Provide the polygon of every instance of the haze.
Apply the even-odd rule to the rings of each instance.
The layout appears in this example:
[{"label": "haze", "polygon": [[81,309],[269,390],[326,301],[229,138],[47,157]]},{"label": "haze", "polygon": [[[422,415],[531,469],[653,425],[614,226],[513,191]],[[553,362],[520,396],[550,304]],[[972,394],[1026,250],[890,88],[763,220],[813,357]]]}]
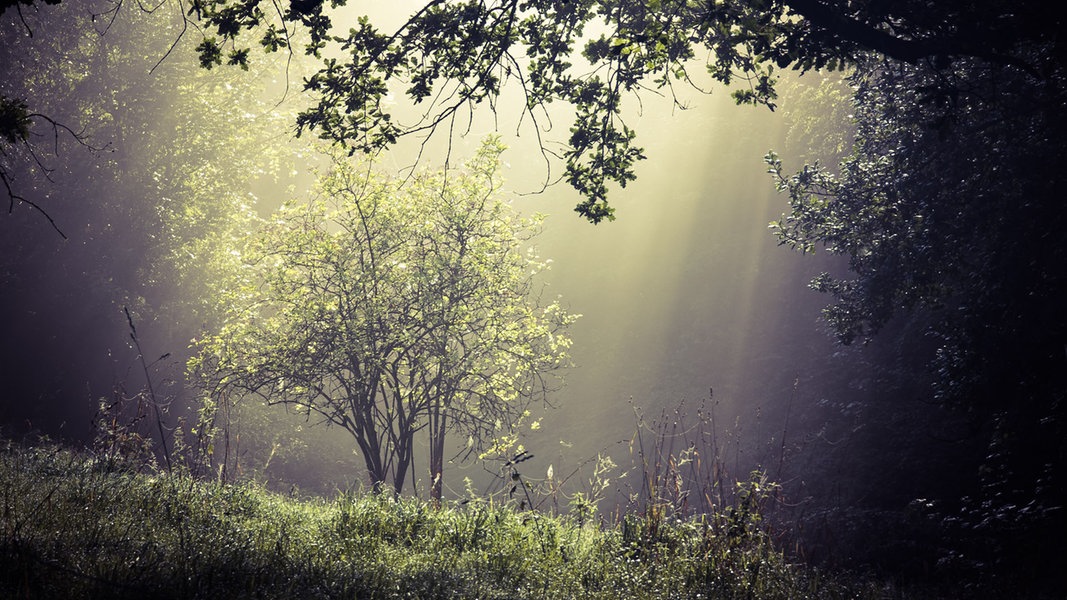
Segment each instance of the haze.
[{"label": "haze", "polygon": [[[924,424],[858,424],[867,404],[890,401],[876,396],[871,352],[893,356],[893,348],[847,349],[834,345],[818,315],[828,299],[808,289],[807,282],[821,271],[843,267],[820,253],[805,256],[778,246],[767,226],[788,208],[767,174],[762,155],[773,148],[795,167],[817,158],[834,163],[834,144],[847,126],[840,107],[797,101],[801,107],[780,112],[737,107],[722,89],[707,95],[684,89],[685,112],[649,93],[631,110],[647,155],[634,185],[612,191],[618,220],[593,227],[572,212],[578,196],[563,183],[540,190],[545,179],[557,177],[561,165],[543,160],[528,125],[517,130],[513,115],[478,113],[468,134],[455,140],[447,161],[457,165],[487,133],[500,132],[511,148],[505,155],[508,194],[522,211],[550,214],[537,246],[554,264],[543,280],[546,295],[560,295],[571,310],[584,316],[572,329],[574,366],[548,408],[539,407],[520,443],[537,458],[523,466],[532,478],[572,470],[599,453],[613,456],[621,473],[629,468],[636,406],[643,415],[695,418],[698,410],[714,412],[722,445],[730,448],[730,474],[741,479],[758,466],[769,470],[799,506],[826,506],[842,500],[886,502],[914,492],[904,486],[874,500],[873,457],[904,427],[921,437],[928,433]],[[89,441],[100,400],[138,391],[146,382],[123,307],[147,316],[153,303],[194,304],[203,291],[194,274],[156,273],[145,265],[159,255],[165,220],[151,203],[176,201],[164,191],[150,199],[140,195],[146,180],[169,175],[159,162],[145,177],[145,155],[175,144],[174,161],[192,164],[178,146],[192,143],[187,128],[213,127],[217,120],[201,107],[202,125],[166,102],[248,84],[233,106],[214,100],[213,108],[241,116],[240,133],[255,139],[248,148],[299,147],[303,161],[283,152],[264,154],[263,174],[250,174],[236,193],[264,216],[286,199],[308,195],[315,177],[310,166],[323,163],[303,140],[279,135],[274,127],[300,99],[291,86],[284,107],[264,109],[283,97],[284,63],[257,57],[252,74],[230,69],[190,74],[190,48],[180,49],[149,74],[169,42],[165,29],[145,54],[89,92],[75,85],[69,92],[102,95],[111,81],[122,81],[124,100],[86,118],[144,123],[149,128],[121,140],[106,126],[88,126],[105,151],[94,153],[69,142],[48,164],[57,168],[51,183],[37,173],[28,192],[70,239],[63,240],[36,211],[19,205],[0,222],[3,289],[0,293],[0,389],[4,389],[0,418],[5,436],[40,434],[71,441]],[[287,452],[293,462],[268,473],[271,485],[325,494],[360,484],[360,464],[343,434],[305,426],[306,445]],[[204,322],[184,319],[192,310],[173,309],[171,317],[134,323],[156,387],[173,398],[167,427],[189,412],[196,397],[183,386],[183,360]],[[5,94],[25,84],[31,94],[55,94],[37,64],[19,57],[43,55],[43,65],[64,62],[52,44],[61,29],[85,23],[49,20],[44,11],[31,19],[40,33],[31,42],[10,18],[3,29]],[[449,464],[447,493],[462,496],[464,476],[483,490],[495,484],[481,463]],[[784,107],[820,86],[838,85],[835,80],[811,75],[785,87]],[[379,159],[379,167],[404,175],[417,149],[401,147]],[[440,136],[421,157],[418,168],[440,168],[447,156]],[[48,97],[57,112],[78,119],[78,96]],[[178,76],[195,82],[192,94],[173,94],[167,86]],[[544,136],[550,141],[565,137],[565,115]],[[121,27],[102,38],[120,46]],[[922,469],[915,470],[914,486],[925,481]],[[100,67],[83,65],[91,81]],[[130,176],[104,178],[102,170]],[[826,117],[812,130],[811,118]],[[192,170],[209,177],[208,166]]]}]

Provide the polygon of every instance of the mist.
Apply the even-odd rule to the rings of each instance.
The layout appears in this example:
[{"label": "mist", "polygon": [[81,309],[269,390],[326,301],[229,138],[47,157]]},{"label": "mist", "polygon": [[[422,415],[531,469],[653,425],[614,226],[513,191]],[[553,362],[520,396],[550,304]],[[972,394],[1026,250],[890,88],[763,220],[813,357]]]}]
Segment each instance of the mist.
[{"label": "mist", "polygon": [[[546,293],[557,294],[584,317],[575,328],[575,367],[544,417],[542,434],[577,444],[575,453],[593,453],[628,435],[630,400],[649,409],[704,398],[713,386],[728,422],[775,403],[792,393],[794,380],[812,367],[804,363],[827,346],[817,318],[823,299],[805,287],[808,279],[823,268],[822,259],[801,256],[777,247],[766,226],[786,208],[765,172],[762,155],[771,148],[785,150],[790,125],[779,113],[736,107],[722,89],[706,95],[690,92],[683,111],[666,98],[647,97],[635,114],[647,131],[640,140],[650,158],[640,165],[639,180],[627,189],[615,191],[619,220],[594,228],[572,214],[576,195],[562,184],[539,191],[551,167],[532,144],[529,130],[508,140],[506,177],[517,208],[551,215],[536,245],[554,264],[545,279]],[[58,197],[42,203],[71,239],[63,240],[32,210],[13,211],[8,223],[6,262],[15,284],[5,287],[5,389],[36,402],[5,402],[5,423],[77,439],[85,435],[96,400],[124,381],[135,388],[142,377],[118,290],[156,286],[160,293],[188,294],[190,289],[171,289],[168,281],[144,281],[141,260],[150,256],[154,225],[117,222],[119,215],[132,220],[157,218],[136,205],[136,185],[119,182],[99,192],[78,182],[88,171],[105,168],[122,173],[141,169],[138,143],[100,136],[103,152],[91,153],[72,147],[58,158],[60,186],[120,196],[103,204],[96,197]],[[473,130],[457,141],[449,157],[454,163],[485,134],[508,127],[509,114],[495,119],[480,113]],[[152,66],[147,58],[113,77],[124,81],[131,94],[157,86],[171,74],[145,72]],[[268,176],[261,185],[252,177],[244,194],[256,193],[256,210],[266,215],[288,197]],[[177,357],[186,350],[158,340],[160,332],[145,324],[140,331],[150,361],[168,352]],[[315,176],[303,164],[285,168],[293,196],[305,195]],[[155,112],[156,136],[165,136],[174,125],[164,98],[151,98],[145,109]],[[415,150],[401,148],[381,162],[400,171],[414,163]],[[440,134],[419,162],[421,168],[442,164],[445,154]],[[97,273],[116,284],[114,290],[95,290],[86,279]],[[216,76],[228,85],[242,85],[239,73]],[[277,83],[267,92],[246,91],[272,99],[282,97]],[[276,136],[277,144],[304,144],[287,136]],[[39,182],[46,199],[60,193]],[[178,325],[195,336],[197,322]],[[272,78],[285,79],[277,63]],[[38,263],[40,254],[57,264]],[[19,36],[17,24],[6,35]]]},{"label": "mist", "polygon": [[[521,466],[531,481],[577,470],[575,489],[580,490],[596,455],[613,456],[619,478],[601,511],[617,510],[639,488],[632,444],[642,418],[677,420],[685,430],[711,412],[730,481],[760,470],[782,484],[790,518],[825,523],[841,509],[899,508],[918,495],[950,491],[974,477],[966,444],[955,443],[964,421],[924,402],[926,380],[891,378],[892,373],[921,371],[922,348],[896,346],[897,337],[853,348],[837,345],[820,316],[829,299],[807,287],[816,274],[848,268],[842,259],[819,252],[805,255],[780,246],[767,226],[789,209],[767,172],[762,156],[773,149],[795,168],[816,158],[833,165],[848,137],[847,108],[803,101],[812,90],[842,85],[837,77],[790,77],[783,90],[782,111],[737,106],[724,89],[688,90],[680,100],[648,94],[628,108],[646,155],[634,184],[611,190],[617,220],[593,226],[573,212],[579,196],[557,178],[561,165],[539,151],[536,135],[505,108],[473,114],[468,132],[449,140],[442,131],[426,146],[409,143],[377,158],[377,167],[402,177],[414,169],[460,164],[488,133],[502,134],[507,196],[521,212],[549,215],[535,245],[553,266],[540,280],[544,297],[560,296],[570,311],[584,315],[572,328],[574,366],[565,372],[565,384],[528,418],[518,442],[533,458]],[[174,24],[156,31],[145,55],[97,83],[100,66],[85,65],[89,78],[53,102],[52,114],[87,127],[99,151],[88,150],[64,135],[62,151],[46,158],[52,173],[30,165],[18,181],[63,234],[54,230],[40,212],[21,204],[0,219],[0,390],[0,432],[13,438],[43,435],[73,443],[91,444],[101,405],[134,395],[150,382],[169,407],[163,423],[170,431],[195,412],[198,395],[184,382],[189,346],[214,317],[199,304],[210,291],[211,268],[202,264],[199,233],[241,211],[266,216],[288,199],[308,196],[325,158],[311,140],[277,132],[301,104],[297,71],[286,73],[285,60],[260,63],[248,74],[233,68],[199,73],[187,44],[152,70],[174,36]],[[243,444],[250,457],[270,455],[258,473],[275,489],[330,495],[360,486],[364,475],[350,437],[279,409],[270,413],[281,433],[258,440],[248,424]],[[3,25],[4,69],[21,75],[4,84],[5,94],[52,94],[57,86],[21,57],[32,50],[59,64],[65,57],[49,45],[64,27],[42,10],[32,23],[44,33],[44,46],[31,46],[17,20]],[[497,464],[456,460],[445,467],[447,497],[462,498],[467,477],[476,491],[498,489]],[[552,114],[548,143],[564,139],[568,117]],[[119,28],[99,40],[129,50]],[[174,102],[210,97],[208,105],[182,111]],[[123,99],[94,110],[120,84]],[[425,490],[427,474],[419,457],[415,477]],[[894,320],[889,331],[905,331],[912,323]],[[159,264],[186,266],[180,271],[159,271]],[[220,133],[219,122],[236,125]]]}]

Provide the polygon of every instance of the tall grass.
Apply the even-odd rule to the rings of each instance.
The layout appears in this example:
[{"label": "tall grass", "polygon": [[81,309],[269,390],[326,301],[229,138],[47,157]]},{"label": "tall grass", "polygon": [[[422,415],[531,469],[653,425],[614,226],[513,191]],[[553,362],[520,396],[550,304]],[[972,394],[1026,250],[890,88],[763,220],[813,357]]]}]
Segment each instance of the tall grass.
[{"label": "tall grass", "polygon": [[29,447],[3,442],[0,448],[0,598],[540,598],[881,598],[874,587],[851,587],[785,561],[743,507],[715,515],[687,519],[631,513],[615,525],[599,525],[578,516],[550,516],[518,508],[518,503],[482,499],[436,509],[418,500],[369,495],[345,495],[331,501],[293,498],[268,492],[252,484],[223,484],[199,481],[181,473],[142,473],[46,444]]}]

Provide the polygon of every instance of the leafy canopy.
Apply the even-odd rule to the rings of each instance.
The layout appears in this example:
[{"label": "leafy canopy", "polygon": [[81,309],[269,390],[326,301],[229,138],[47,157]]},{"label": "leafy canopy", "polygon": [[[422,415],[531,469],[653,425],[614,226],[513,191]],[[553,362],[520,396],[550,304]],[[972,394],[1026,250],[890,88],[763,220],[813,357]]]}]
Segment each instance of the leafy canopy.
[{"label": "leafy canopy", "polygon": [[[265,51],[292,50],[294,31],[303,28],[310,32],[304,51],[323,58],[322,68],[305,82],[318,101],[298,117],[299,131],[312,131],[353,151],[375,152],[411,135],[427,135],[442,126],[451,132],[474,106],[487,101],[493,107],[509,81],[523,92],[525,115],[539,130],[548,119],[546,105],[559,100],[573,107],[576,115],[562,150],[566,179],[584,198],[575,210],[594,223],[614,217],[607,198],[610,182],[623,187],[635,177],[635,162],[645,157],[623,115],[624,98],[646,91],[673,93],[675,83],[704,85],[690,70],[701,62],[711,80],[736,87],[732,94],[738,102],[775,108],[775,68],[836,69],[851,63],[867,49],[907,62],[931,60],[948,66],[954,57],[971,56],[1032,71],[1039,69],[1017,54],[1019,46],[1054,39],[1059,29],[1035,3],[901,2],[847,2],[843,0],[739,0],[717,1],[669,0],[434,0],[421,5],[397,30],[381,31],[368,17],[342,26],[333,22],[345,0],[293,0],[284,7],[259,0],[193,0],[189,12],[209,32],[200,47],[202,64],[247,63],[250,48],[236,41],[239,31],[256,30]],[[390,94],[402,94],[423,109],[421,118],[404,124],[389,109]]]},{"label": "leafy canopy", "polygon": [[[731,86],[737,102],[776,107],[775,68],[836,70],[852,63],[867,50],[908,63],[926,62],[944,70],[962,56],[1009,66],[1038,79],[1050,77],[1042,66],[1029,61],[1024,50],[1057,41],[1064,12],[1034,1],[856,2],[845,0],[434,0],[421,4],[398,28],[383,31],[367,17],[335,24],[347,0],[288,0],[195,0],[177,4],[187,22],[179,36],[196,31],[201,38],[196,48],[203,68],[226,64],[248,68],[254,45],[267,52],[301,50],[322,60],[319,71],[304,81],[317,100],[297,118],[298,132],[311,131],[354,152],[377,152],[408,136],[426,137],[441,127],[453,133],[475,106],[486,102],[494,109],[508,83],[522,92],[524,115],[540,134],[551,124],[546,106],[557,101],[573,107],[575,117],[559,155],[565,163],[564,179],[583,196],[575,210],[594,223],[614,217],[607,198],[610,183],[624,187],[635,178],[634,164],[645,156],[623,115],[624,101],[646,91],[673,94],[676,83],[704,87],[712,81]],[[392,95],[402,95],[421,108],[421,116],[404,123],[390,108]],[[34,0],[7,0],[1,7],[35,4]],[[705,74],[691,72],[700,64]]]}]

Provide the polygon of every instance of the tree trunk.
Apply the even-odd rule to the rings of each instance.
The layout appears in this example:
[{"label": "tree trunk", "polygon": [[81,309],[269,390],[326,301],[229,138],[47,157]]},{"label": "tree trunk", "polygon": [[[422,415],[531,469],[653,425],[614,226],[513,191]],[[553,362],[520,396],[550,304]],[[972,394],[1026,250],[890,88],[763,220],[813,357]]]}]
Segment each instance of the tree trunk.
[{"label": "tree trunk", "polygon": [[410,458],[412,453],[412,435],[406,426],[402,431],[403,437],[398,440],[396,452],[396,464],[393,479],[393,488],[395,496],[400,496],[406,479],[406,473],[411,462]]},{"label": "tree trunk", "polygon": [[430,499],[434,506],[439,507],[441,503],[443,488],[443,463],[446,417],[443,406],[438,405],[431,408],[430,419],[430,455],[429,459],[430,491]]},{"label": "tree trunk", "polygon": [[368,482],[375,494],[380,493],[385,487],[387,480],[387,473],[380,452],[380,445],[374,435],[374,430],[361,423],[357,423],[352,426],[342,426],[352,434],[358,445],[366,466]]}]

